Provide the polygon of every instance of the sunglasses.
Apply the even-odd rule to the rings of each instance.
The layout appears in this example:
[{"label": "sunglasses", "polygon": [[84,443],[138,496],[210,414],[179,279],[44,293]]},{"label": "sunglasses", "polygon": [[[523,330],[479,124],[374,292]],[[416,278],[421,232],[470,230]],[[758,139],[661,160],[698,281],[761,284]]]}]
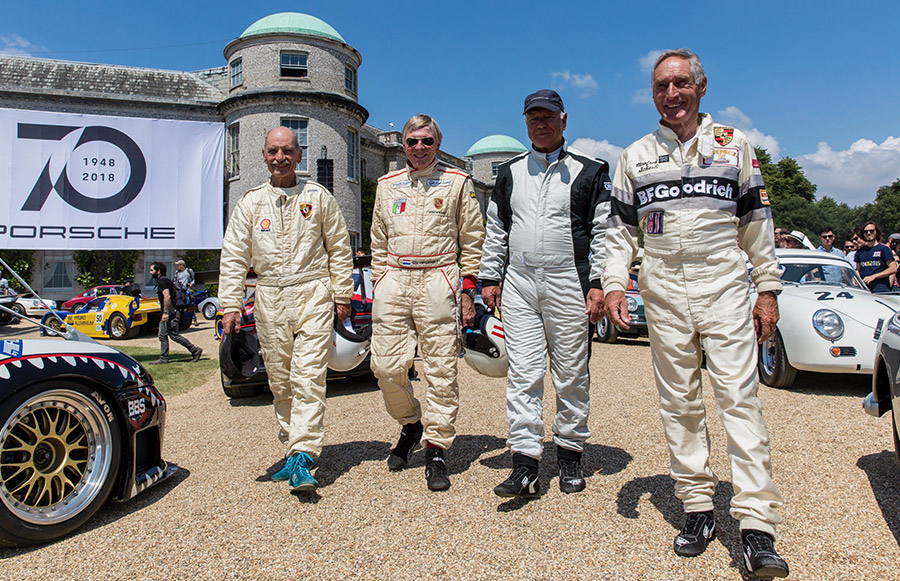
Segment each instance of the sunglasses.
[{"label": "sunglasses", "polygon": [[832,235],[821,235],[820,238],[825,239],[833,239],[834,237],[833,233]]},{"label": "sunglasses", "polygon": [[430,146],[434,145],[435,141],[434,137],[427,137],[419,139],[415,138],[411,138],[407,137],[405,141],[408,147],[414,147],[420,142],[425,146]]},{"label": "sunglasses", "polygon": [[873,229],[866,229],[862,231],[865,234],[874,234],[876,231]]}]

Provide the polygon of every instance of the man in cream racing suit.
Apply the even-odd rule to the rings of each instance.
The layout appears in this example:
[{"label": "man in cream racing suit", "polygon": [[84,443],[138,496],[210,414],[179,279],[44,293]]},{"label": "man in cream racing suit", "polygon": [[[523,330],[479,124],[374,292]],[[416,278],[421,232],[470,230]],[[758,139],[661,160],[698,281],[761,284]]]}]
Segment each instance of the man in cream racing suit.
[{"label": "man in cream racing suit", "polygon": [[553,428],[561,492],[580,492],[586,485],[581,466],[582,446],[589,436],[588,423],[590,379],[588,365],[591,330],[589,315],[596,322],[603,304],[603,292],[600,287],[604,249],[604,238],[611,186],[607,163],[568,149],[563,136],[567,120],[561,97],[553,90],[540,90],[525,98],[524,117],[532,149],[501,165],[488,209],[488,225],[480,274],[483,299],[487,307],[501,306],[509,364],[507,394],[508,444],[512,453],[513,468],[508,478],[493,490],[500,497],[539,495],[538,469],[543,450],[544,427],[542,401],[548,353],[557,406]]},{"label": "man in cream racing suit", "polygon": [[224,313],[223,333],[239,332],[244,280],[251,264],[258,275],[254,316],[280,431],[279,440],[285,445],[287,459],[283,467],[271,476],[273,480],[288,480],[292,492],[313,491],[319,484],[309,471],[322,450],[327,365],[331,350],[333,322],[336,306],[338,319],[345,320],[350,314],[349,304],[352,293],[352,257],[347,229],[339,207],[333,196],[320,183],[298,181],[294,170],[302,155],[296,136],[289,128],[278,127],[268,133],[263,151],[264,159],[272,176],[270,181],[248,191],[236,205],[227,227],[221,256],[219,298]]},{"label": "man in cream racing suit", "polygon": [[[680,556],[698,556],[715,536],[713,500],[717,479],[709,467],[708,435],[701,391],[701,349],[706,352],[709,378],[727,436],[734,491],[730,514],[740,522],[746,567],[755,576],[787,576],[787,565],[774,550],[775,525],[781,520],[776,511],[783,501],[771,477],[769,441],[758,396],[757,344],[774,334],[778,316],[776,295],[781,288],[769,202],[752,145],[740,131],[714,123],[708,115],[699,113],[700,98],[705,95],[707,80],[698,56],[683,49],[662,53],[653,68],[651,88],[661,119],[659,129],[625,149],[616,170],[608,228],[606,269],[603,279],[607,311],[615,324],[627,327],[628,317],[625,295],[629,266],[637,253],[639,228],[644,233],[644,255],[639,282],[648,324],[653,364],[677,497],[682,499],[687,516],[673,547]],[[746,264],[740,249],[744,250],[753,266],[751,276],[759,297],[751,314]]]},{"label": "man in cream racing suit", "polygon": [[[429,490],[446,490],[450,484],[444,453],[453,443],[458,405],[457,365],[461,346],[460,322],[469,327],[474,317],[474,297],[484,232],[482,217],[470,177],[456,170],[438,167],[436,157],[441,141],[441,132],[436,122],[428,115],[416,115],[405,124],[402,135],[408,167],[381,177],[377,185],[371,232],[373,293],[371,367],[378,380],[388,413],[402,425],[401,435],[387,462],[392,472],[406,465],[412,448],[421,441],[426,450],[426,481]],[[417,343],[423,363],[427,387],[424,410],[414,395],[408,375]],[[463,278],[460,298],[460,274]]]}]

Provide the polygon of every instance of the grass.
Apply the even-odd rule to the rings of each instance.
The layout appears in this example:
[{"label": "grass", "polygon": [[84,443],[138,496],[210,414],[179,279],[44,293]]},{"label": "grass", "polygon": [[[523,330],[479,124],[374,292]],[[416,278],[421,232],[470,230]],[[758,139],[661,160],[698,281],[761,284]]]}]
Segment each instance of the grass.
[{"label": "grass", "polygon": [[170,350],[169,363],[164,365],[148,365],[159,357],[159,348],[123,346],[116,345],[117,349],[131,356],[148,369],[158,390],[165,396],[177,395],[185,393],[195,386],[207,381],[211,375],[217,374],[219,369],[218,359],[206,356],[198,362],[192,362],[190,354],[177,352]]}]

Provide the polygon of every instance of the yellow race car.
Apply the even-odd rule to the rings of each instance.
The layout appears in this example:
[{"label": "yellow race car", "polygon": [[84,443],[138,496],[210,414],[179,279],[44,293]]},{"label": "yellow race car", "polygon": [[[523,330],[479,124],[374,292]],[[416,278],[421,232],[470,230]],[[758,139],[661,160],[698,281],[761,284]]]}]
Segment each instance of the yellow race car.
[{"label": "yellow race car", "polygon": [[[55,311],[59,318],[48,312],[42,319],[42,323],[53,330],[60,331],[66,326],[71,326],[93,338],[127,339],[135,337],[143,331],[157,332],[161,315],[158,297],[135,297],[128,295],[107,295],[93,299],[75,311]],[[179,331],[184,331],[191,325],[192,317],[186,312],[194,310],[191,304],[180,319]],[[42,334],[48,333],[42,329]],[[63,319],[64,325],[59,319]]]}]

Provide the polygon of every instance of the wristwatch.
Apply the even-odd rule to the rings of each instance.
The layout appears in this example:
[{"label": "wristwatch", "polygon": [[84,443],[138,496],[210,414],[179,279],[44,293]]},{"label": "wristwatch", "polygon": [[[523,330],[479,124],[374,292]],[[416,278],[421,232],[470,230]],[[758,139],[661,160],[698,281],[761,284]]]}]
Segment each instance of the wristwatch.
[{"label": "wristwatch", "polygon": [[476,289],[472,288],[468,288],[470,289],[463,289],[461,292],[466,295],[471,299],[474,301],[476,296]]}]

